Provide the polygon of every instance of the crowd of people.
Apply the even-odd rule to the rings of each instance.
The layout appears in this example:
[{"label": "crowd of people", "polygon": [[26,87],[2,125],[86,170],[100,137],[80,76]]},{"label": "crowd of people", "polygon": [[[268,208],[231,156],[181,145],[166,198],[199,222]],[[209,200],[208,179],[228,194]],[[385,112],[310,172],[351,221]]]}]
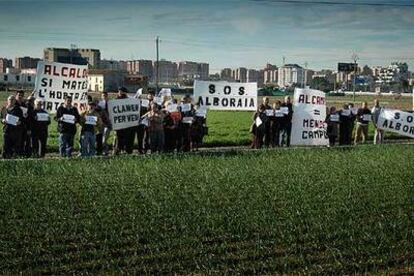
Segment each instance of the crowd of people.
[{"label": "crowd of people", "polygon": [[[161,101],[155,99],[154,93],[148,93],[145,98],[140,94],[141,101],[147,103],[141,105],[139,125],[113,131],[109,117],[108,103],[110,99],[108,93],[102,92],[100,100],[94,100],[89,96],[87,107],[80,112],[78,108],[72,104],[72,98],[66,97],[64,102],[58,109],[53,119],[57,121],[59,152],[62,157],[71,157],[79,124],[80,127],[80,156],[109,155],[111,150],[114,155],[122,153],[131,154],[134,150],[135,139],[137,142],[139,154],[169,152],[186,152],[197,149],[202,145],[204,136],[209,132],[206,123],[206,111],[198,106],[193,104],[191,96],[184,96],[179,103],[174,97],[162,97]],[[47,111],[43,109],[43,102],[30,96],[25,100],[23,91],[19,91],[15,94],[8,97],[6,106],[1,110],[1,120],[3,124],[3,149],[2,153],[4,158],[21,157],[44,157],[47,151],[48,129],[52,120]],[[355,108],[352,103],[343,105],[342,109],[337,111],[336,107],[328,107],[325,123],[330,146],[364,143],[368,136],[368,129],[371,121],[375,128],[374,144],[383,143],[384,131],[376,127],[381,110],[379,101],[375,100],[374,108],[370,109],[365,101],[360,108]],[[265,96],[254,115],[250,131],[253,135],[251,147],[257,149],[264,147],[289,147],[292,128],[293,107],[290,97],[286,96],[283,101],[277,101],[271,104],[269,98]],[[120,87],[116,99],[124,99],[129,97],[127,89]],[[115,132],[112,145],[109,143],[112,132]]]},{"label": "crowd of people", "polygon": [[[55,116],[51,118],[47,111],[43,109],[43,102],[30,96],[25,100],[23,91],[19,91],[15,94],[8,97],[6,106],[1,110],[1,120],[3,124],[3,149],[2,153],[4,158],[21,157],[44,157],[47,151],[48,129],[52,119],[57,121],[57,125],[59,144],[59,152],[62,157],[71,157],[73,153],[74,143],[79,124],[80,128],[80,156],[85,157],[97,155],[108,155],[112,149],[114,155],[124,153],[133,154],[135,139],[138,143],[138,150],[139,154],[169,152],[186,152],[199,149],[208,130],[206,123],[206,112],[192,103],[192,98],[188,96],[183,97],[180,102],[172,97],[163,97],[161,102],[156,102],[154,93],[148,93],[145,100],[146,104],[142,104],[140,110],[140,120],[138,125],[131,127],[113,131],[109,117],[108,103],[110,99],[108,93],[103,92],[100,100],[93,100],[90,96],[86,109],[80,112],[76,106],[72,104],[72,97],[66,97],[64,103],[58,108]],[[124,99],[129,97],[127,89],[120,87],[116,99]],[[113,139],[112,148],[109,142],[112,132],[115,132]]]},{"label": "crowd of people", "polygon": [[[367,140],[369,125],[371,121],[375,127],[374,144],[381,144],[384,140],[384,131],[376,126],[382,109],[378,100],[376,99],[373,107],[369,110],[367,102],[363,102],[360,108],[356,108],[353,103],[344,104],[341,110],[337,110],[334,106],[327,109],[325,122],[327,135],[329,139],[329,145],[333,146],[337,144],[342,145],[349,145],[363,143]],[[254,113],[253,120],[250,131],[253,135],[251,147],[258,149],[263,147],[289,147],[292,127],[293,108],[290,97],[286,96],[283,102],[277,101],[271,105],[268,97],[263,97],[263,103],[259,105],[258,111]]]}]

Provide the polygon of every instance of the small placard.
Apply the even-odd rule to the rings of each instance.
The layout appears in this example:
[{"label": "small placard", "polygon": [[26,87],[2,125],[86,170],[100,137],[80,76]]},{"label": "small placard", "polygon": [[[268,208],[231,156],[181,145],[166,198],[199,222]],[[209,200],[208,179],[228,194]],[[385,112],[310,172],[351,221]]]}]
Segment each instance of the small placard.
[{"label": "small placard", "polygon": [[255,123],[258,128],[260,125],[262,125],[263,122],[262,121],[259,116],[255,119]]},{"label": "small placard", "polygon": [[341,115],[344,116],[349,117],[351,114],[351,110],[347,109],[343,109],[345,110],[342,110]]},{"label": "small placard", "polygon": [[362,120],[363,118],[363,122],[364,121],[370,122],[372,117],[372,115],[370,114],[364,114]]},{"label": "small placard", "polygon": [[147,108],[148,108],[149,104],[149,100],[147,99],[142,99],[141,102],[141,106]]},{"label": "small placard", "polygon": [[182,122],[183,123],[188,124],[192,124],[193,120],[193,117],[183,117]]},{"label": "small placard", "polygon": [[289,108],[287,107],[281,107],[280,109],[283,114],[288,115],[289,113]]},{"label": "small placard", "polygon": [[188,104],[182,104],[180,105],[181,109],[181,112],[186,112],[191,111],[191,104],[187,103]]},{"label": "small placard", "polygon": [[285,116],[285,114],[280,110],[275,110],[275,117],[276,117],[280,118]]},{"label": "small placard", "polygon": [[17,124],[19,121],[19,117],[9,114],[7,114],[5,119],[7,124],[15,126],[17,126]]},{"label": "small placard", "polygon": [[351,111],[353,115],[357,115],[358,111],[358,108],[352,108]]},{"label": "small placard", "polygon": [[270,109],[266,109],[266,116],[271,117],[275,116],[274,115],[274,110]]},{"label": "small placard", "polygon": [[202,117],[206,118],[207,112],[207,108],[205,107],[199,107],[196,111],[195,115],[198,117]]},{"label": "small placard", "polygon": [[86,119],[85,124],[90,125],[95,125],[97,124],[97,120],[98,120],[97,116],[86,116],[85,121]]},{"label": "small placard", "polygon": [[36,116],[36,120],[39,121],[43,121],[41,122],[48,121],[49,121],[49,114],[47,113],[37,113]]},{"label": "small placard", "polygon": [[140,124],[141,125],[147,126],[148,127],[149,126],[149,122],[148,117],[145,117],[141,119]]},{"label": "small placard", "polygon": [[330,117],[330,121],[333,122],[339,122],[340,119],[338,114],[331,114]]},{"label": "small placard", "polygon": [[167,107],[167,111],[172,112],[177,112],[178,110],[178,105],[176,104],[169,104]]},{"label": "small placard", "polygon": [[163,103],[163,98],[161,97],[154,97],[154,101],[156,104],[161,106]]},{"label": "small placard", "polygon": [[75,116],[73,115],[67,114],[63,114],[62,119],[63,122],[71,124],[75,124]]}]

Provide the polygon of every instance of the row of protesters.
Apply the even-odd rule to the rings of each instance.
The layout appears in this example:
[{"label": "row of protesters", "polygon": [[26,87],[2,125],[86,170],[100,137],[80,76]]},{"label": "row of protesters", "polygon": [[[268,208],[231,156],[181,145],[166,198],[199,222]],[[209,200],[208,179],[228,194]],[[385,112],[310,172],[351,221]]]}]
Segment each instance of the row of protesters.
[{"label": "row of protesters", "polygon": [[258,149],[264,146],[268,147],[270,146],[275,147],[284,146],[289,147],[290,145],[291,132],[292,128],[293,106],[290,97],[286,96],[283,103],[279,101],[275,102],[272,107],[269,103],[269,98],[264,96],[263,101],[258,110],[253,116],[253,122],[250,131],[253,135],[253,141],[250,147]]}]

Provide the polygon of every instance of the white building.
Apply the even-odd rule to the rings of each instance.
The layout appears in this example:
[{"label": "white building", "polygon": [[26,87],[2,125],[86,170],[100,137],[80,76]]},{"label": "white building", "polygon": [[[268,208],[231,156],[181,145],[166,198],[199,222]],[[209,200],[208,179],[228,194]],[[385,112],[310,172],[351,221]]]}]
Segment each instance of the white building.
[{"label": "white building", "polygon": [[124,85],[124,80],[126,73],[121,71],[103,70],[94,70],[89,72],[88,79],[88,87],[89,91],[96,92],[113,92],[117,91],[119,87]]},{"label": "white building", "polygon": [[283,66],[278,69],[278,83],[279,87],[289,87],[295,85],[303,85],[304,81],[305,74],[305,70],[300,66],[296,64],[288,64]]},{"label": "white building", "polygon": [[30,88],[34,87],[35,83],[36,75],[36,71],[30,70],[23,70],[20,72],[12,72],[0,73],[0,84],[10,87],[20,88],[24,89],[25,88]]},{"label": "white building", "polygon": [[408,79],[408,67],[406,64],[398,63],[393,63],[387,67],[381,69],[376,77],[376,84],[379,85],[389,84],[396,83],[400,82],[403,79]]}]

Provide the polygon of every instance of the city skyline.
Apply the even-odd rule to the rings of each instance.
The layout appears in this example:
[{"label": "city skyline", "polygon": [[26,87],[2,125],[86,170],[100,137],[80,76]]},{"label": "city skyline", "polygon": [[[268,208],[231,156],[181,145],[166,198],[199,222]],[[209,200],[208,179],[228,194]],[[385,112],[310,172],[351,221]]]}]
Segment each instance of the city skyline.
[{"label": "city skyline", "polygon": [[210,63],[210,73],[216,73],[227,67],[233,68],[242,67],[260,69],[267,63],[281,65],[283,56],[286,57],[286,63],[296,63],[302,66],[307,62],[309,68],[318,70],[323,68],[335,69],[339,61],[350,62],[352,53],[358,53],[360,65],[385,65],[395,61],[407,62],[411,68],[414,64],[414,51],[411,46],[414,42],[414,37],[410,28],[414,22],[414,7],[410,5],[410,1],[354,1],[345,3],[341,1],[328,1],[332,4],[310,4],[305,1],[255,1],[174,1],[153,1],[149,2],[115,1],[0,1],[0,55],[12,59],[21,56],[42,57],[43,49],[49,47],[69,47],[74,44],[81,48],[96,48],[101,50],[102,59],[127,60],[136,59],[155,59],[155,36],[159,35],[161,39],[160,50],[160,58],[176,61],[185,60]]}]

